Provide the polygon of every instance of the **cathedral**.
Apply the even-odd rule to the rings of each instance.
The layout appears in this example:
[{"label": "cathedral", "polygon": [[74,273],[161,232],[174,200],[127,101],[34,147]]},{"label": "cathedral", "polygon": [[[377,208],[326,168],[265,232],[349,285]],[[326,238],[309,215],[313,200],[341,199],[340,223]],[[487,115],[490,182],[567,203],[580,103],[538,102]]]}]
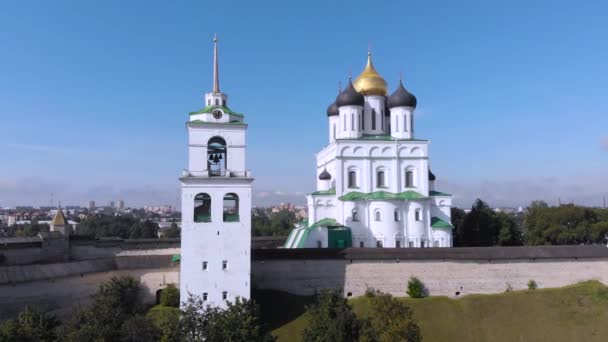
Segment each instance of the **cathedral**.
[{"label": "cathedral", "polygon": [[373,248],[399,248],[452,247],[451,211],[452,195],[435,190],[435,177],[429,166],[428,140],[416,138],[414,132],[414,114],[418,99],[404,87],[401,80],[393,93],[389,96],[387,82],[375,69],[370,51],[364,70],[353,82],[350,77],[345,89],[340,91],[334,102],[327,109],[329,142],[316,156],[317,190],[307,195],[308,219],[296,224],[285,243],[285,248],[344,248],[348,247]]}]

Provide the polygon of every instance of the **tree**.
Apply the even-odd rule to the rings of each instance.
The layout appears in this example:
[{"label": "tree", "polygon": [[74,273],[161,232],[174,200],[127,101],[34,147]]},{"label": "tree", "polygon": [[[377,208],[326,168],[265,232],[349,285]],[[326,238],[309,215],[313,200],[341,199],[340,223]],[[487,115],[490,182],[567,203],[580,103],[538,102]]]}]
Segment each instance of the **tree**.
[{"label": "tree", "polygon": [[521,232],[518,228],[513,218],[506,214],[501,212],[494,215],[496,219],[499,227],[498,238],[497,244],[501,246],[519,246],[523,245],[523,236]]},{"label": "tree", "polygon": [[182,340],[189,341],[222,342],[252,341],[256,342],[275,341],[266,325],[261,320],[259,310],[254,301],[245,299],[237,298],[234,303],[227,301],[227,308],[223,310],[216,307],[206,306],[200,297],[190,294],[185,304],[180,322],[180,333]]},{"label": "tree", "polygon": [[608,233],[608,221],[604,219],[605,215],[602,211],[574,205],[573,204],[550,207],[543,202],[532,202],[524,219],[524,224],[527,230],[526,240],[529,245],[554,245],[577,244],[605,244]]},{"label": "tree", "polygon": [[423,298],[428,296],[429,295],[428,290],[424,284],[416,277],[411,277],[408,282],[407,289],[406,293],[412,298]]},{"label": "tree", "polygon": [[168,284],[166,288],[162,290],[160,297],[160,304],[165,306],[174,307],[179,307],[180,303],[180,293],[178,288],[173,284]]},{"label": "tree", "polygon": [[5,342],[38,342],[55,341],[57,337],[56,332],[59,322],[55,316],[46,314],[28,306],[26,306],[24,310],[18,314],[17,318],[13,320],[6,320],[0,327],[0,341]]},{"label": "tree", "polygon": [[176,223],[172,223],[170,227],[162,233],[162,238],[180,238],[181,234],[181,230],[177,225]]},{"label": "tree", "polygon": [[159,342],[176,342],[180,341],[179,329],[180,315],[180,309],[173,307],[169,307],[161,305],[158,305],[149,310],[146,316],[152,323],[160,333]]},{"label": "tree", "polygon": [[451,220],[453,227],[453,240],[454,246],[462,246],[461,241],[463,238],[462,226],[464,219],[466,215],[465,211],[459,208],[453,207],[451,209]]},{"label": "tree", "polygon": [[142,222],[138,222],[131,226],[130,230],[129,239],[148,238],[158,238],[158,224],[148,220]]},{"label": "tree", "polygon": [[144,310],[141,297],[141,288],[139,282],[131,277],[124,276],[122,277],[114,277],[109,282],[101,284],[96,293],[92,295],[93,303],[79,311],[66,326],[63,331],[62,340],[71,341],[96,340],[117,341],[121,339],[122,325],[131,318],[139,314],[142,314]]},{"label": "tree", "polygon": [[498,240],[499,226],[495,219],[494,213],[486,203],[479,199],[477,199],[473,205],[470,212],[465,216],[462,223],[461,232],[460,246],[492,246],[497,244]]},{"label": "tree", "polygon": [[303,332],[303,341],[307,342],[312,341],[318,342],[323,341],[339,342],[356,341],[359,337],[359,333],[361,324],[343,296],[340,289],[334,290],[322,290],[315,302],[311,305],[307,306],[307,315],[309,319],[308,324]]},{"label": "tree", "polygon": [[120,335],[120,341],[127,342],[142,342],[157,341],[160,336],[160,332],[152,322],[152,321],[141,315],[137,315],[127,319],[121,326]]},{"label": "tree", "polygon": [[402,301],[397,300],[389,294],[376,292],[376,295],[370,298],[371,306],[368,316],[365,318],[366,322],[361,334],[361,340],[369,341],[388,342],[398,341],[409,342],[418,342],[422,339],[420,329],[413,317],[412,310]]}]

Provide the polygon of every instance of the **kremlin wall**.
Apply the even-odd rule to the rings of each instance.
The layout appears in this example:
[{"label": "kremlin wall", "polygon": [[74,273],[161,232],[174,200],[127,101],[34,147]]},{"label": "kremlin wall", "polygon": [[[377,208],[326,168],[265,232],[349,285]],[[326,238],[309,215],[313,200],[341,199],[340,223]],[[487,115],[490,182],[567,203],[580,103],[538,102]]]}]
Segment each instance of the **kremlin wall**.
[{"label": "kremlin wall", "polygon": [[[559,287],[594,278],[608,285],[608,248],[601,246],[544,246],[538,247],[429,248],[404,248],[292,249],[254,249],[252,253],[252,283],[254,288],[278,290],[300,295],[311,295],[323,288],[343,288],[345,296],[361,296],[369,287],[404,297],[407,281],[412,275],[420,278],[428,288],[431,295],[442,295],[454,297],[477,293],[501,293],[510,285],[514,289],[525,289],[528,280],[533,279],[541,287]],[[14,315],[28,303],[61,315],[86,302],[99,285],[114,276],[130,275],[140,280],[145,288],[145,301],[154,303],[158,291],[170,283],[179,284],[179,262],[175,256],[180,254],[179,242],[175,240],[114,240],[96,241],[71,241],[66,261],[39,260],[31,264],[7,263],[18,255],[44,255],[33,250],[42,246],[25,245],[21,247],[0,245],[0,253],[6,256],[0,268],[0,319]],[[268,241],[261,241],[266,246],[272,246]],[[259,247],[254,239],[253,248]]]}]

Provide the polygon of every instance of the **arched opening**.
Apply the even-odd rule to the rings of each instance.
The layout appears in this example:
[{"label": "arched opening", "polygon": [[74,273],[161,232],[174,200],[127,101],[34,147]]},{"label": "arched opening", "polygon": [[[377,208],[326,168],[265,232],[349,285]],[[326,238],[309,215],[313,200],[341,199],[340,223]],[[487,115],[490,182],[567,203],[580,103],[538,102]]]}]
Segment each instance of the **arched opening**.
[{"label": "arched opening", "polygon": [[382,170],[381,170],[377,172],[377,187],[381,188],[386,186],[385,183],[385,172]]},{"label": "arched opening", "polygon": [[414,187],[414,182],[413,171],[411,170],[407,170],[405,176],[405,187],[412,188],[410,187]]},{"label": "arched opening", "polygon": [[372,109],[371,112],[371,129],[374,130],[376,129],[376,113],[375,109]]},{"label": "arched opening", "polygon": [[233,193],[229,193],[224,196],[223,201],[223,222],[238,222],[240,218],[239,217],[239,199],[237,195]]},{"label": "arched opening", "polygon": [[376,246],[378,248],[383,248],[383,244],[382,241],[378,240],[377,239]]},{"label": "arched opening", "polygon": [[420,209],[416,209],[415,212],[415,220],[417,221],[421,221],[421,211]]},{"label": "arched opening", "polygon": [[225,140],[221,137],[217,136],[211,138],[208,143],[207,150],[207,164],[208,168],[209,176],[224,176],[226,172],[227,150]]},{"label": "arched opening", "polygon": [[357,186],[356,176],[356,172],[354,171],[349,171],[348,174],[348,187],[351,188],[356,188]]},{"label": "arched opening", "polygon": [[381,213],[378,209],[376,212],[375,210],[374,217],[375,221],[381,221]]},{"label": "arched opening", "polygon": [[161,295],[163,290],[161,289],[160,289],[156,291],[155,295],[155,299],[156,305],[159,305],[160,303]]},{"label": "arched opening", "polygon": [[353,210],[352,213],[352,221],[359,221],[358,212],[357,210]]},{"label": "arched opening", "polygon": [[396,209],[395,208],[394,215],[394,221],[399,221],[399,211]]},{"label": "arched opening", "polygon": [[206,193],[200,193],[195,196],[194,203],[194,222],[211,222],[211,197]]},{"label": "arched opening", "polygon": [[215,99],[215,105],[218,106],[219,104],[219,100],[217,99]]}]

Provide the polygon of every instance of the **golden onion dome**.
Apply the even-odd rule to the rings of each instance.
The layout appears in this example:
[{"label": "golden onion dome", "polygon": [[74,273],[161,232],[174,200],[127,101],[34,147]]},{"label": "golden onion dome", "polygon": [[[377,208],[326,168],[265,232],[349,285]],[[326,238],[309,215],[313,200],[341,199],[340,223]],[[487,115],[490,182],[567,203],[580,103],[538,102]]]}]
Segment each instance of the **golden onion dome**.
[{"label": "golden onion dome", "polygon": [[368,52],[368,57],[366,66],[362,73],[358,76],[354,82],[354,86],[356,90],[360,93],[364,95],[373,95],[386,96],[388,92],[387,82],[384,79],[376,70],[373,65],[371,56],[371,52]]}]

